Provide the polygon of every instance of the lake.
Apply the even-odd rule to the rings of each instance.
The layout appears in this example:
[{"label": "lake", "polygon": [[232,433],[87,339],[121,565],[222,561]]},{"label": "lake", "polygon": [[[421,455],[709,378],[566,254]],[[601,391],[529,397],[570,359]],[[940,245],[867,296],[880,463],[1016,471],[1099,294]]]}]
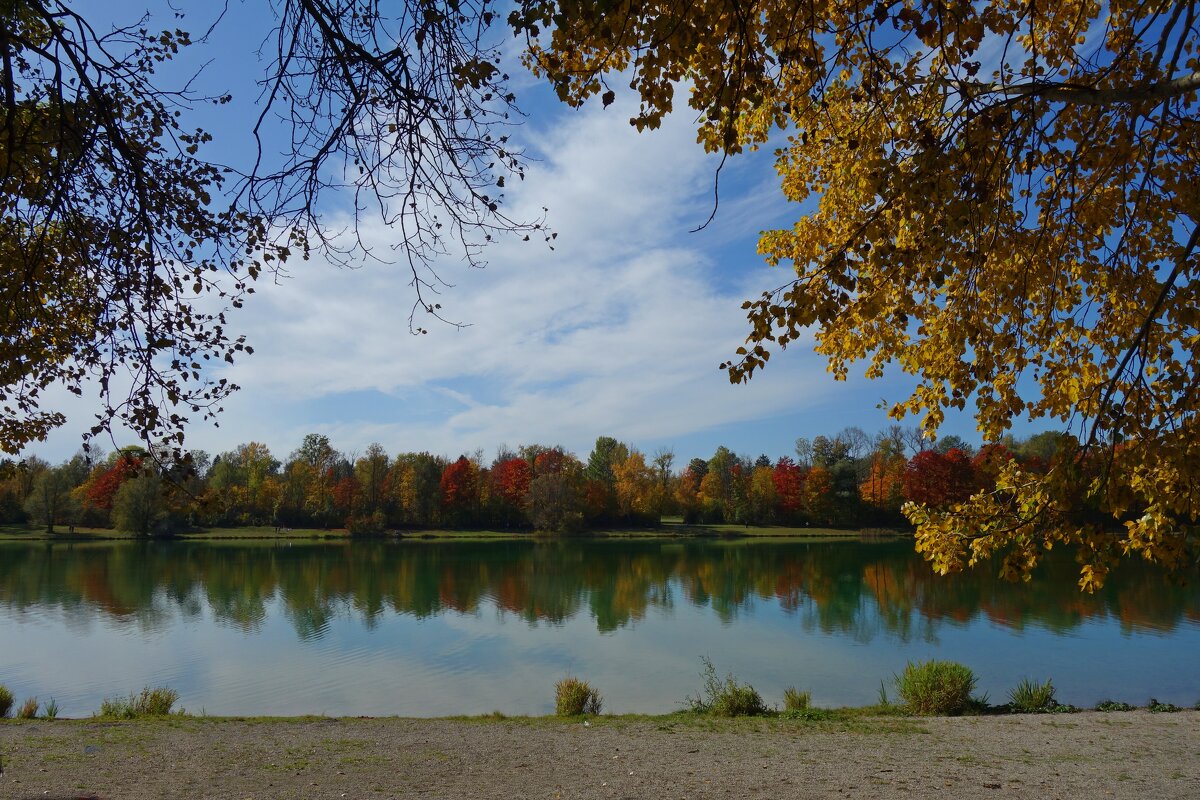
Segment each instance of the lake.
[{"label": "lake", "polygon": [[815,705],[862,705],[876,702],[880,688],[911,659],[946,658],[972,666],[993,703],[1003,702],[1017,680],[1053,678],[1060,700],[1088,707],[1107,697],[1143,705],[1150,697],[1190,706],[1200,698],[1200,580],[1177,584],[1143,563],[1125,565],[1093,596],[1075,589],[1076,566],[1068,557],[1054,560],[1029,584],[1004,583],[989,568],[950,578],[934,576],[907,541],[613,540],[569,541],[164,542],[0,543],[0,680],[18,697],[55,698],[64,716],[88,716],[105,698],[157,684],[175,688],[188,712],[227,715],[360,715],[543,714],[553,710],[553,683],[568,673],[587,680],[604,695],[606,712],[660,712],[675,710],[699,689],[702,655],[780,704],[785,686],[811,690]]}]

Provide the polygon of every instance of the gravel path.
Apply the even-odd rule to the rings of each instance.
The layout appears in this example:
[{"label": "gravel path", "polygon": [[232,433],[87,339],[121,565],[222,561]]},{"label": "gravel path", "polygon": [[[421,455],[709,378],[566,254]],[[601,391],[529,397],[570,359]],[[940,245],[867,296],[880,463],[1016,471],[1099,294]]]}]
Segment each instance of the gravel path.
[{"label": "gravel path", "polygon": [[259,720],[184,718],[150,722],[41,721],[0,723],[1,798],[144,800],[151,798],[571,798],[1045,798],[1200,798],[1200,713],[1153,714],[1137,712],[1035,716],[997,716],[951,719],[851,718],[830,722],[740,720],[716,721],[684,717],[600,719],[589,724],[548,720],[297,719]]}]

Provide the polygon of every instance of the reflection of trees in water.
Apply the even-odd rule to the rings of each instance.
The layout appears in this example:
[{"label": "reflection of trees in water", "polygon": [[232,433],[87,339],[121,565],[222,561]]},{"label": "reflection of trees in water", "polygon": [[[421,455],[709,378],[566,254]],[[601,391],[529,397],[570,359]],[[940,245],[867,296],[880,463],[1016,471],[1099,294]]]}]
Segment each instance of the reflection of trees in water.
[{"label": "reflection of trees in water", "polygon": [[1183,620],[1200,621],[1200,597],[1195,586],[1176,585],[1148,565],[1128,564],[1094,596],[1074,589],[1075,564],[1068,559],[1049,561],[1029,584],[1009,584],[987,571],[936,578],[905,542],[866,544],[851,543],[590,541],[552,542],[506,541],[475,543],[402,543],[364,542],[329,544],[158,543],[4,545],[0,547],[0,603],[13,610],[50,606],[67,618],[95,612],[145,628],[163,627],[170,618],[200,616],[206,603],[216,621],[249,632],[262,628],[270,605],[277,604],[301,638],[321,638],[335,616],[350,615],[374,627],[388,611],[422,617],[449,612],[474,614],[490,606],[527,621],[558,624],[586,610],[600,631],[612,631],[643,619],[650,609],[671,609],[680,598],[693,606],[708,607],[727,624],[763,603],[776,603],[805,630],[851,635],[865,641],[883,633],[906,639],[935,637],[940,626],[964,624],[981,617],[1008,628],[1038,625],[1056,632],[1068,631],[1091,619],[1116,619],[1124,630],[1171,631]]}]

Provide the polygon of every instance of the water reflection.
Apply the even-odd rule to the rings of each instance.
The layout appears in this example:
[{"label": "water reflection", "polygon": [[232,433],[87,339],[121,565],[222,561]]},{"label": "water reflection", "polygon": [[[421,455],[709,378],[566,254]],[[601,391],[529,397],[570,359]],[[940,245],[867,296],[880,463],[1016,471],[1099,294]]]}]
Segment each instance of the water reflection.
[{"label": "water reflection", "polygon": [[1200,623],[1200,595],[1194,575],[1188,584],[1172,582],[1148,564],[1125,564],[1096,595],[1080,594],[1074,584],[1076,565],[1068,559],[1050,561],[1030,584],[1009,584],[985,569],[949,578],[934,576],[907,543],[627,541],[556,542],[506,541],[499,542],[215,543],[175,542],[0,544],[0,606],[11,615],[52,612],[71,622],[95,613],[145,632],[161,631],[177,619],[198,619],[206,607],[217,622],[250,634],[261,630],[272,608],[279,608],[300,640],[321,640],[336,617],[351,615],[371,630],[391,611],[420,619],[451,613],[475,615],[492,608],[533,625],[559,625],[585,612],[600,633],[609,633],[641,621],[651,609],[669,611],[679,604],[708,609],[727,626],[765,601],[776,605],[808,631],[844,635],[865,643],[882,634],[904,641],[932,639],[944,626],[960,626],[979,619],[1016,631],[1032,626],[1065,635],[1093,620],[1118,621],[1121,632],[1171,632],[1182,623]]}]

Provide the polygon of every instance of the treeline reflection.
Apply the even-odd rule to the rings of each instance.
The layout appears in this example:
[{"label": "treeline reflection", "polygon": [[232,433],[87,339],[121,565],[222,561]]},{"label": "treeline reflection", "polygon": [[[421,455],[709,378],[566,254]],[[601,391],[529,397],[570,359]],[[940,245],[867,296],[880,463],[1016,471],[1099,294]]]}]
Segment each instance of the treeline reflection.
[{"label": "treeline reflection", "polygon": [[1125,564],[1096,595],[1081,594],[1075,587],[1076,565],[1068,559],[1049,561],[1030,584],[1008,584],[986,569],[955,577],[935,577],[907,542],[857,543],[599,541],[545,543],[506,540],[501,542],[343,543],[231,543],[7,544],[0,547],[0,604],[15,613],[56,610],[76,623],[98,613],[155,630],[177,616],[200,617],[206,606],[216,621],[256,631],[277,604],[301,638],[320,637],[335,617],[349,615],[375,626],[389,611],[423,618],[444,613],[474,614],[494,610],[534,623],[557,624],[586,612],[603,633],[643,619],[649,610],[685,604],[709,609],[729,623],[761,604],[776,604],[805,629],[869,639],[882,633],[905,639],[935,636],[939,627],[983,619],[1010,629],[1036,625],[1062,634],[1093,620],[1118,621],[1123,630],[1170,632],[1182,623],[1200,623],[1200,593],[1195,574],[1181,584],[1146,564]]}]

